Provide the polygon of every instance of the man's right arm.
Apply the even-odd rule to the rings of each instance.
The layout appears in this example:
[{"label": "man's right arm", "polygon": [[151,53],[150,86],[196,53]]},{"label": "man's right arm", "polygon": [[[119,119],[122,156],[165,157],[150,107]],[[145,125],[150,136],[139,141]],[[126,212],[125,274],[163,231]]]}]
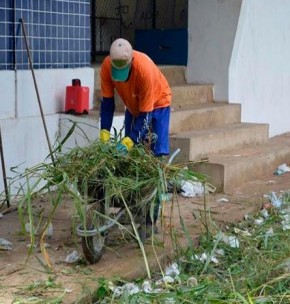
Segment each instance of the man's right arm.
[{"label": "man's right arm", "polygon": [[115,104],[114,97],[109,97],[111,98],[106,97],[102,97],[101,104],[100,114],[101,124],[101,129],[105,129],[109,131],[110,131],[112,124],[115,108]]},{"label": "man's right arm", "polygon": [[103,63],[101,67],[100,73],[101,83],[101,93],[102,95],[100,111],[100,125],[101,129],[100,134],[100,139],[103,143],[109,141],[110,137],[110,131],[112,124],[115,108],[114,91],[114,87],[110,75],[110,63],[107,57]]}]

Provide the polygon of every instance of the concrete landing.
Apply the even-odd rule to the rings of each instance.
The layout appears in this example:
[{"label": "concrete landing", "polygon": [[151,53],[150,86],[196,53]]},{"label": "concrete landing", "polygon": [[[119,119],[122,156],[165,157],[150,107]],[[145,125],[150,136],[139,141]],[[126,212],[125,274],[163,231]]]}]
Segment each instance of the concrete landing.
[{"label": "concrete landing", "polygon": [[191,168],[196,171],[206,174],[210,183],[217,187],[217,190],[227,193],[233,192],[238,187],[244,183],[261,178],[268,171],[274,172],[277,167],[282,163],[290,163],[290,132],[282,135],[271,138],[264,144],[254,145],[221,153],[208,155],[209,162],[196,164],[192,164]]}]

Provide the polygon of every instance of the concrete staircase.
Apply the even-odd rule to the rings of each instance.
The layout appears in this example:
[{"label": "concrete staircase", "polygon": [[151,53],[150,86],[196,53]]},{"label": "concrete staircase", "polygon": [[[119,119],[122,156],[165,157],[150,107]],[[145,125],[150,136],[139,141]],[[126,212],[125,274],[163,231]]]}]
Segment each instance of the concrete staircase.
[{"label": "concrete staircase", "polygon": [[161,67],[171,86],[173,94],[170,130],[171,144],[171,151],[180,148],[181,152],[175,162],[191,162],[190,166],[194,171],[203,173],[207,176],[210,183],[217,187],[217,191],[231,193],[237,187],[246,182],[260,178],[264,175],[275,170],[282,163],[290,160],[290,134],[286,134],[269,139],[268,132],[268,124],[245,123],[241,122],[241,105],[224,102],[214,102],[213,95],[213,85],[190,85],[185,83],[185,67]]},{"label": "concrete staircase", "polygon": [[[290,159],[290,133],[268,139],[268,124],[245,123],[241,122],[241,105],[224,102],[215,102],[213,96],[213,84],[187,84],[185,76],[186,72],[186,67],[164,66],[160,68],[170,84],[173,93],[171,119],[170,125],[171,151],[180,148],[181,152],[175,161],[185,163],[190,162],[190,166],[194,171],[206,174],[210,183],[217,187],[218,192],[230,193],[238,186],[249,181],[258,179],[269,172],[273,172],[281,163],[286,162]],[[96,110],[99,106],[100,87],[99,68],[95,68],[95,90]],[[124,113],[124,107],[120,98],[116,95],[116,112]]]}]

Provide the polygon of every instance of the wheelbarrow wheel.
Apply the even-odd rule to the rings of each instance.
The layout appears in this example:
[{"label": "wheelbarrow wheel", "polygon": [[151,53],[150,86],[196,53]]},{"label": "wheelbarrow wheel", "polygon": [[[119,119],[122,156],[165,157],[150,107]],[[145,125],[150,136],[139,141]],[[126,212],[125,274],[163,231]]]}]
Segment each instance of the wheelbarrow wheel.
[{"label": "wheelbarrow wheel", "polygon": [[104,250],[104,242],[103,238],[100,234],[90,237],[83,237],[82,239],[82,243],[83,253],[85,257],[85,258],[90,264],[94,264],[98,262],[101,258],[103,254]]},{"label": "wheelbarrow wheel", "polygon": [[[90,235],[82,237],[82,245],[83,253],[85,258],[89,263],[94,264],[98,262],[101,258],[103,254],[105,248],[104,244],[105,238],[103,234],[96,232],[92,237]],[[105,221],[103,217],[98,213],[105,214],[105,208],[103,204],[98,201],[91,206],[87,212],[86,219],[86,225],[88,232],[97,228],[103,225]]]}]

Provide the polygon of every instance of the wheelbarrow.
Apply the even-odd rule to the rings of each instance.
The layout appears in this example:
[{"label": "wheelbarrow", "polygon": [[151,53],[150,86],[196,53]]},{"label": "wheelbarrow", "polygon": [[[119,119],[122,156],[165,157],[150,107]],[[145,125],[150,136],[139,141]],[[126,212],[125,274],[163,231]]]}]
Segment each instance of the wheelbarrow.
[{"label": "wheelbarrow", "polygon": [[[141,242],[144,243],[148,236],[148,232],[146,220],[146,216],[148,213],[148,208],[151,202],[157,194],[157,188],[154,189],[140,200],[134,204],[131,202],[127,204],[121,203],[114,197],[110,198],[108,203],[105,199],[106,195],[101,187],[95,193],[95,202],[89,206],[86,214],[85,227],[78,225],[76,232],[82,239],[82,248],[85,259],[92,264],[97,263],[101,258],[104,252],[105,246],[105,240],[111,230],[123,224],[122,218],[130,219],[130,224],[133,225],[139,224],[138,232]],[[178,149],[173,152],[168,161],[168,164],[171,164],[173,160],[180,151],[180,149]],[[113,216],[109,211],[113,208],[111,207],[119,209]],[[134,219],[129,217],[129,213],[134,214]],[[131,207],[127,209],[126,205]],[[139,208],[135,207],[137,206],[142,206]]]}]

